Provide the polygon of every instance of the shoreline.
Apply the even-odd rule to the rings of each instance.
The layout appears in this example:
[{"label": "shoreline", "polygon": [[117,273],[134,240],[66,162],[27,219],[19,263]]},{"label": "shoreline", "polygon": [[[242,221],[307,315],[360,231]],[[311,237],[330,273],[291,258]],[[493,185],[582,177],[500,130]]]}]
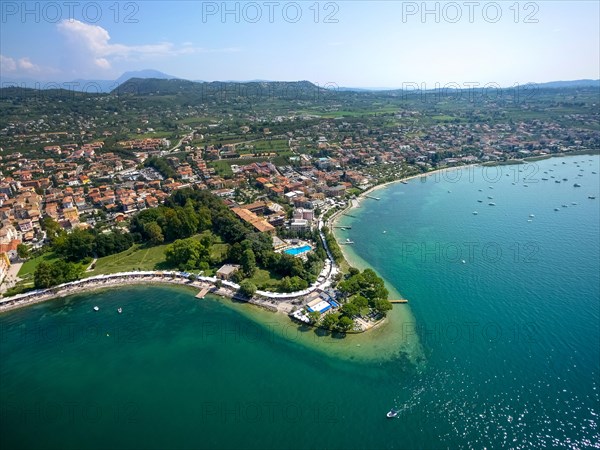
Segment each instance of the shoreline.
[{"label": "shoreline", "polygon": [[180,277],[172,277],[171,274],[161,275],[157,273],[134,272],[132,273],[120,273],[89,278],[84,278],[75,282],[40,290],[5,298],[0,300],[0,313],[25,307],[51,300],[78,294],[106,289],[147,284],[156,285],[174,285],[199,289],[209,289],[208,293],[230,298],[234,297],[233,293],[229,294],[227,290],[222,288],[215,291],[216,287],[205,281],[199,280],[193,281]]},{"label": "shoreline", "polygon": [[[558,158],[583,155],[596,155],[600,153],[600,150],[592,149],[588,149],[569,152],[565,152],[536,156],[527,157],[520,159],[513,159],[504,161],[480,162],[451,167],[446,167],[405,177],[375,185],[360,193],[355,199],[351,199],[344,209],[337,211],[328,218],[325,224],[329,227],[343,255],[345,262],[350,266],[352,265],[345,245],[341,245],[338,237],[335,232],[335,228],[342,217],[353,209],[360,207],[360,202],[366,199],[369,194],[398,183],[409,181],[418,178],[459,170],[482,167],[509,165],[520,165],[553,158]],[[405,299],[400,292],[384,280],[387,286],[392,288],[398,294],[401,299]],[[366,266],[371,266],[365,261],[363,261]],[[360,259],[359,255],[355,256]]]},{"label": "shoreline", "polygon": [[[372,186],[361,193],[356,199],[352,199],[345,208],[335,212],[327,221],[326,223],[333,235],[344,257],[344,259],[349,266],[352,266],[348,253],[345,245],[341,245],[339,239],[334,231],[341,217],[353,209],[360,207],[360,202],[367,198],[368,195],[378,190],[383,189],[395,184],[408,181],[419,178],[451,171],[461,170],[467,167],[474,167],[481,166],[481,163],[452,167],[446,167],[419,174],[412,175]],[[390,294],[395,294],[400,299],[406,299],[396,288],[384,279],[384,282],[390,291]],[[365,260],[363,265],[370,266]],[[360,255],[355,256],[360,259]]]},{"label": "shoreline", "polygon": [[[293,293],[287,298],[269,298],[259,294],[251,299],[241,297],[237,294],[238,286],[233,283],[223,280],[220,289],[215,286],[216,279],[208,277],[200,277],[195,280],[191,280],[177,272],[163,272],[143,271],[141,272],[125,272],[101,275],[86,278],[41,290],[36,290],[0,299],[0,313],[21,308],[51,300],[78,294],[112,288],[119,288],[138,285],[166,285],[188,287],[207,295],[211,295],[251,304],[272,312],[280,312],[286,314],[293,306],[291,299],[298,297],[300,293]],[[195,295],[199,299],[205,298]]]},{"label": "shoreline", "polygon": [[[297,323],[290,315],[291,310],[299,306],[290,299],[304,296],[296,293],[294,297],[287,299],[261,298],[261,295],[248,299],[238,295],[233,283],[222,280],[223,285],[218,289],[215,285],[216,279],[205,277],[191,280],[176,272],[128,272],[103,275],[91,278],[87,278],[41,290],[33,291],[15,296],[0,299],[0,314],[10,311],[61,298],[92,292],[102,291],[106,289],[153,285],[174,286],[193,289],[204,294],[249,304],[271,313],[281,313],[282,317],[287,316],[291,323]],[[383,319],[370,326],[361,330],[349,330],[345,334],[359,335],[377,328],[387,320]],[[302,323],[304,325],[329,332],[330,330],[321,327]],[[195,294],[198,300],[205,299]]]}]

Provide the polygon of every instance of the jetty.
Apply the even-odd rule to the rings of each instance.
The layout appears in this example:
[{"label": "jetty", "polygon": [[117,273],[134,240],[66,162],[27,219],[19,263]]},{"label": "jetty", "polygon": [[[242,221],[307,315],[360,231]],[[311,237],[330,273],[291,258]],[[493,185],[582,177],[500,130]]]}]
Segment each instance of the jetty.
[{"label": "jetty", "polygon": [[373,196],[369,195],[365,195],[366,199],[367,198],[373,199],[379,201],[380,199],[380,198]]},{"label": "jetty", "polygon": [[354,218],[356,217],[352,215],[347,213],[343,213],[342,215],[353,218]]},{"label": "jetty", "polygon": [[209,288],[204,287],[195,297],[199,299],[203,299],[205,296],[210,290]]},{"label": "jetty", "polygon": [[348,230],[353,228],[350,226],[334,226],[333,228],[337,229]]},{"label": "jetty", "polygon": [[408,303],[408,300],[406,299],[398,299],[394,300],[388,300],[393,304],[399,303],[401,304]]}]

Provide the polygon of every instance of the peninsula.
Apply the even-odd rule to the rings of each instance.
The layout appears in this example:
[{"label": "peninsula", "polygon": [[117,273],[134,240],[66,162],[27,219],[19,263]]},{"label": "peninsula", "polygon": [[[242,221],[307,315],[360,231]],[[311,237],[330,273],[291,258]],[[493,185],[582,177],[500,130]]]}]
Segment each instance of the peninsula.
[{"label": "peninsula", "polygon": [[[482,91],[475,105],[470,98],[425,102],[418,96],[397,91],[366,92],[332,91],[307,82],[287,83],[266,82],[218,84],[233,94],[225,98],[215,85],[182,80],[130,79],[109,94],[57,90],[41,91],[16,87],[1,88],[0,132],[2,136],[0,194],[0,241],[2,292],[1,308],[10,308],[58,295],[97,287],[134,282],[176,282],[247,301],[285,313],[304,323],[344,332],[361,332],[380,322],[391,308],[383,281],[370,269],[361,272],[347,264],[339,247],[353,242],[337,242],[332,232],[336,219],[363,198],[377,200],[373,190],[395,181],[473,165],[509,163],[558,154],[575,153],[598,147],[600,136],[592,126],[598,94],[594,87],[539,89],[539,95],[527,104],[527,115],[517,98],[506,95],[502,101],[487,99]],[[556,101],[567,94],[577,96],[576,112],[548,122],[549,111],[566,107]],[[258,89],[270,92],[270,96],[248,97]],[[293,99],[286,95],[292,87],[297,94]],[[90,103],[96,104],[93,114],[87,111]],[[143,105],[144,115],[132,113]]]}]

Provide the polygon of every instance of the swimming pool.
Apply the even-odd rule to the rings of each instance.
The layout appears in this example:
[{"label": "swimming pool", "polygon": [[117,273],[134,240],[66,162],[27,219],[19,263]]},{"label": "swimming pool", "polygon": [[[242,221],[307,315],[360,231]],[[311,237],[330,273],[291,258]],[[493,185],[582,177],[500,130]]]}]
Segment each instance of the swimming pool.
[{"label": "swimming pool", "polygon": [[305,245],[305,246],[293,248],[288,249],[284,251],[284,253],[295,256],[309,251],[313,248],[309,245]]}]

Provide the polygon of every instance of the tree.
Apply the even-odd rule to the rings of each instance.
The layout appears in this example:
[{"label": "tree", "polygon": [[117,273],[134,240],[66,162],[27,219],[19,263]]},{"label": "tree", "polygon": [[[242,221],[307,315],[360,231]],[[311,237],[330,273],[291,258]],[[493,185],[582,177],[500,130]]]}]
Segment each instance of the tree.
[{"label": "tree", "polygon": [[313,325],[317,324],[320,318],[321,314],[317,311],[312,311],[308,313],[308,317],[310,321]]},{"label": "tree", "polygon": [[369,304],[368,299],[360,295],[356,295],[351,299],[351,303],[355,305],[360,310],[358,311],[365,309],[363,308],[367,308]]},{"label": "tree", "polygon": [[349,266],[348,273],[350,277],[356,275],[360,273],[360,270],[354,267],[350,267]]},{"label": "tree", "polygon": [[354,321],[351,318],[344,315],[340,317],[337,324],[337,328],[341,331],[347,331],[351,329],[354,325]]},{"label": "tree", "polygon": [[29,255],[29,249],[27,245],[20,243],[22,244],[18,244],[17,249],[17,253],[20,259],[26,259]]},{"label": "tree", "polygon": [[392,304],[386,299],[375,299],[374,304],[374,308],[376,311],[384,316],[386,316],[387,312],[388,311],[392,309]]},{"label": "tree", "polygon": [[42,228],[46,231],[46,236],[50,243],[53,244],[55,239],[60,235],[66,233],[57,222],[53,218],[49,217],[44,217],[41,224]]},{"label": "tree", "polygon": [[252,277],[255,273],[257,268],[255,255],[252,249],[248,249],[243,252],[241,259],[242,270],[247,277]]},{"label": "tree", "polygon": [[100,233],[95,236],[93,244],[93,250],[98,258],[127,250],[133,243],[133,238],[130,233],[124,233],[120,231],[115,232]]},{"label": "tree", "polygon": [[198,240],[193,238],[175,240],[173,244],[169,246],[165,252],[166,260],[169,265],[173,267],[178,267],[185,270],[198,269],[206,269],[210,256],[209,249]]},{"label": "tree", "polygon": [[161,227],[159,226],[157,222],[153,221],[144,224],[143,228],[144,232],[149,240],[151,244],[156,245],[162,244],[164,242],[164,238]]},{"label": "tree", "polygon": [[253,297],[257,290],[257,287],[253,283],[248,280],[245,280],[240,283],[240,287],[238,292],[243,296],[249,298]]},{"label": "tree", "polygon": [[34,286],[39,289],[42,288],[46,288],[79,279],[83,273],[83,268],[78,264],[67,262],[63,260],[57,260],[57,261],[50,263],[43,261],[37,266],[34,275]]},{"label": "tree", "polygon": [[54,279],[54,275],[52,269],[52,264],[42,261],[38,265],[35,270],[34,275],[34,286],[39,289],[47,288],[53,285]]},{"label": "tree", "polygon": [[354,316],[359,315],[360,312],[360,308],[355,303],[351,302],[347,302],[342,306],[341,311],[344,316],[351,318]]},{"label": "tree", "polygon": [[337,313],[329,313],[324,316],[321,323],[324,328],[332,330],[333,329],[337,326],[339,318],[339,314]]},{"label": "tree", "polygon": [[92,256],[94,251],[94,236],[88,231],[77,228],[65,237],[65,241],[61,243],[55,242],[55,249],[69,261],[80,261],[87,257]]}]

